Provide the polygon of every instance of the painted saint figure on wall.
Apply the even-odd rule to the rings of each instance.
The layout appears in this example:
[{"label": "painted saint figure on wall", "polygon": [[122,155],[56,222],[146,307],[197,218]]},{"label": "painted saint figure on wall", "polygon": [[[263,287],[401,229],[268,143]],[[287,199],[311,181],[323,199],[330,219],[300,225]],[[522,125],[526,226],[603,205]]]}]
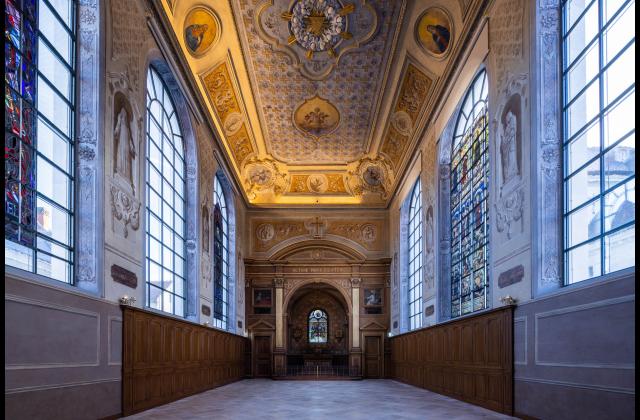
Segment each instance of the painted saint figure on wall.
[{"label": "painted saint figure on wall", "polygon": [[114,138],[115,142],[114,149],[115,153],[114,168],[114,172],[118,174],[133,186],[133,178],[132,173],[133,161],[136,155],[135,143],[131,131],[128,114],[126,109],[123,105],[118,114],[114,131]]}]

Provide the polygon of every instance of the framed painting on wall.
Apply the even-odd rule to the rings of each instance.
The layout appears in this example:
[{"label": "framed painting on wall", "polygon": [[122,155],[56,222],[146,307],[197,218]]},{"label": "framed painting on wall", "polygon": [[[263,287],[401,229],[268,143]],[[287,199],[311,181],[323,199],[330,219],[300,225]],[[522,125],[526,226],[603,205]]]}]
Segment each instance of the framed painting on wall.
[{"label": "framed painting on wall", "polygon": [[253,294],[253,306],[260,308],[270,308],[272,305],[272,289],[254,289]]}]

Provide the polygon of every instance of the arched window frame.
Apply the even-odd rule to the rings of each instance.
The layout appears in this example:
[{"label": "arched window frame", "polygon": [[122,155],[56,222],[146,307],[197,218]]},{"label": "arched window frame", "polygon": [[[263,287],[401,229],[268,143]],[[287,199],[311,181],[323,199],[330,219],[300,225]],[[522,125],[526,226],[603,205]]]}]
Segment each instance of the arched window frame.
[{"label": "arched window frame", "polygon": [[[489,159],[488,106],[488,81],[486,70],[482,69],[475,76],[462,102],[457,119],[452,142],[451,161],[450,207],[451,267],[450,314],[452,318],[488,308],[490,304],[489,295],[489,271],[488,267],[489,251],[488,205]],[[474,224],[472,229],[465,231],[464,226],[465,219]],[[471,195],[467,199],[469,205],[464,205],[467,194]],[[467,177],[474,177],[465,184]],[[467,193],[459,188],[468,188]],[[471,159],[470,167],[465,165]]]},{"label": "arched window frame", "polygon": [[[187,316],[187,245],[187,179],[186,152],[183,131],[170,90],[161,74],[154,65],[149,65],[147,75],[147,98],[145,156],[145,222],[145,300],[146,306],[181,317]],[[156,298],[160,296],[160,303]]]},{"label": "arched window frame", "polygon": [[231,284],[230,267],[230,236],[229,211],[223,185],[220,179],[220,175],[216,174],[214,182],[214,195],[213,250],[213,256],[214,260],[213,265],[214,278],[213,283],[214,302],[213,319],[214,326],[225,330],[229,328],[230,309],[229,300]]},{"label": "arched window frame", "polygon": [[423,291],[424,235],[424,220],[422,201],[422,192],[420,179],[418,178],[413,187],[409,200],[407,227],[407,247],[408,257],[405,261],[407,262],[408,286],[408,329],[413,330],[422,327],[423,302],[422,301]]},{"label": "arched window frame", "polygon": [[[38,1],[33,2],[36,8],[36,14],[43,14],[57,22],[70,21],[66,29],[62,29],[62,33],[67,33],[70,39],[68,49],[71,58],[68,64],[58,64],[70,71],[71,75],[67,103],[71,105],[70,132],[66,140],[68,146],[66,175],[70,180],[69,197],[68,243],[63,251],[69,264],[68,276],[55,279],[38,272],[35,265],[30,270],[16,269],[5,261],[5,268],[15,276],[33,279],[63,288],[70,286],[100,296],[103,291],[102,262],[99,251],[102,242],[103,198],[100,193],[103,183],[103,137],[102,133],[103,119],[99,110],[102,92],[99,86],[103,71],[99,57],[102,34],[99,30],[102,20],[101,1],[89,2],[80,2],[69,0],[70,9],[68,14],[57,8],[52,10],[49,3],[42,3],[47,11],[38,10]],[[49,48],[49,56],[60,61],[59,44],[53,45],[45,40],[43,44]],[[61,93],[61,85],[48,76],[49,82],[43,82],[51,92]],[[56,156],[49,163],[58,164],[60,156],[65,156],[59,143],[56,147]],[[56,245],[50,252],[59,256],[61,249]],[[43,59],[42,62],[52,63],[53,58]],[[39,50],[35,47],[33,57],[37,57]],[[83,115],[91,115],[93,118],[79,118]],[[36,127],[34,135],[36,140],[39,135]],[[34,159],[41,151],[32,154]],[[46,152],[41,159],[47,159]],[[34,172],[33,180],[38,176]]]},{"label": "arched window frame", "polygon": [[[307,336],[309,344],[327,344],[329,336],[329,318],[328,313],[324,310],[320,308],[313,308],[309,313],[307,319],[308,323],[307,328]],[[323,323],[325,326],[325,335],[323,339],[321,338],[317,341],[312,341],[312,323]],[[317,310],[322,314],[320,318],[314,316],[314,315]]]}]

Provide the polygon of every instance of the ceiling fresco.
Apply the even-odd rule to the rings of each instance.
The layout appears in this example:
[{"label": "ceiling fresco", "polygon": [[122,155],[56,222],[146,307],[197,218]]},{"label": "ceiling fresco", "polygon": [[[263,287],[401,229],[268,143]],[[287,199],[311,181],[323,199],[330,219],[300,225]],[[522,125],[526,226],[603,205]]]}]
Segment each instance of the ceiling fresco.
[{"label": "ceiling fresco", "polygon": [[411,154],[411,148],[424,128],[424,117],[433,101],[437,84],[457,42],[456,23],[461,22],[469,1],[445,2],[452,10],[446,10],[441,1],[379,0],[237,0],[217,1],[191,0],[173,1],[161,0],[165,16],[172,27],[203,98],[247,202],[251,206],[302,206],[309,205],[386,207]]}]

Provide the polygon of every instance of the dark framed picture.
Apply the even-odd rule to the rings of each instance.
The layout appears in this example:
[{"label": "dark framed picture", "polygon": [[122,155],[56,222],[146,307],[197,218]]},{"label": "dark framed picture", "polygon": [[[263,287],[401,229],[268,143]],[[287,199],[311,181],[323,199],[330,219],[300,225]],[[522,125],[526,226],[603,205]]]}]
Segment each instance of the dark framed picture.
[{"label": "dark framed picture", "polygon": [[378,307],[383,305],[382,296],[382,288],[376,288],[368,289],[364,288],[364,307]]},{"label": "dark framed picture", "polygon": [[270,308],[272,305],[272,289],[254,289],[253,294],[253,306],[261,308]]}]

